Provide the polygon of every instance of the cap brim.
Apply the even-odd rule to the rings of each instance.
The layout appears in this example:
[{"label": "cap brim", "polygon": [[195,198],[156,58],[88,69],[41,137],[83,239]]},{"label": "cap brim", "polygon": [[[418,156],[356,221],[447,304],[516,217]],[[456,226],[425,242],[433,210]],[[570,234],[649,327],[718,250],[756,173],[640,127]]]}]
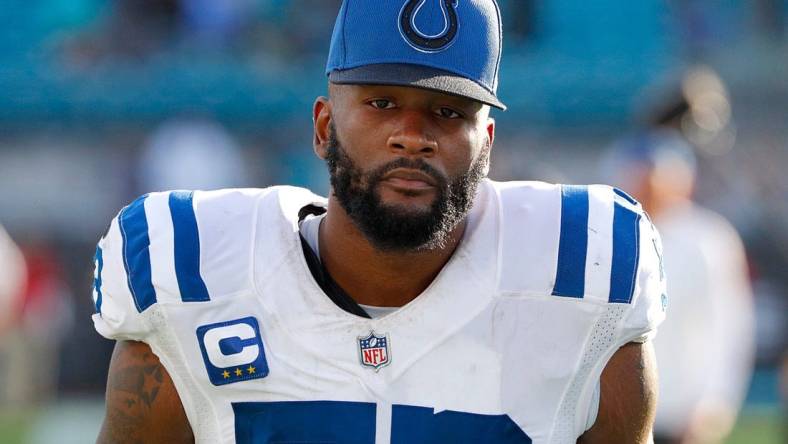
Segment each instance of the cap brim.
[{"label": "cap brim", "polygon": [[420,65],[406,64],[374,64],[348,69],[331,71],[328,78],[332,83],[341,84],[367,84],[405,86],[415,87],[449,94],[471,99],[503,110],[507,107],[491,92],[477,83],[459,75],[435,68]]}]

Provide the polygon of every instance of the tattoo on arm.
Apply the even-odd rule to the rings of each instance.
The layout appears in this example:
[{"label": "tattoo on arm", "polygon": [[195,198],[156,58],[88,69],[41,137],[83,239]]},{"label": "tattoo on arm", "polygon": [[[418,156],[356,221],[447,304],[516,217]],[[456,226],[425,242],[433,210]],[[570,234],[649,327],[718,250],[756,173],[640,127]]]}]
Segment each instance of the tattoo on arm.
[{"label": "tattoo on arm", "polygon": [[140,433],[143,429],[147,415],[155,402],[163,381],[161,365],[156,357],[149,351],[144,352],[140,355],[136,355],[135,345],[119,343],[113,356],[113,361],[107,387],[107,417],[98,442],[114,442],[143,443]]},{"label": "tattoo on arm", "polygon": [[[126,403],[129,408],[140,403],[149,409],[155,400],[162,383],[162,372],[159,362],[151,364],[144,363],[140,365],[133,365],[125,368],[110,381],[112,389],[123,393],[126,397]],[[145,353],[142,358],[143,362],[147,362],[151,360],[151,353]]]},{"label": "tattoo on arm", "polygon": [[[184,425],[189,434],[183,434],[190,437],[191,432],[169,376],[157,358],[146,344],[122,341],[117,344],[113,354],[107,386],[106,400],[107,404],[106,416],[97,443],[150,443],[152,434],[159,443],[170,438],[155,434],[156,428],[152,421],[162,421],[162,411],[174,425]],[[162,391],[167,395],[162,400]],[[180,411],[173,411],[176,406]]]}]

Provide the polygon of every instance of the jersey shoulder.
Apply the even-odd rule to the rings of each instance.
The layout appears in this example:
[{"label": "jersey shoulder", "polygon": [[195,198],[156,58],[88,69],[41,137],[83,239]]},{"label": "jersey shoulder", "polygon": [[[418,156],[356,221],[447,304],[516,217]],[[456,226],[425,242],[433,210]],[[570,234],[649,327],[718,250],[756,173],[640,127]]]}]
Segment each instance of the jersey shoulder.
[{"label": "jersey shoulder", "polygon": [[150,329],[145,315],[156,305],[182,305],[224,300],[248,291],[251,287],[253,251],[258,236],[277,231],[274,225],[289,225],[284,208],[302,201],[319,199],[308,191],[293,187],[273,187],[264,189],[227,189],[212,191],[165,191],[143,195],[121,210],[111,223],[96,249],[93,298],[95,307],[94,323],[100,334],[111,338],[141,340]]},{"label": "jersey shoulder", "polygon": [[501,257],[499,287],[502,292],[552,300],[574,301],[578,304],[619,305],[636,319],[632,324],[636,330],[652,329],[661,321],[665,299],[660,240],[658,233],[640,204],[625,192],[607,185],[566,185],[537,182],[508,182],[494,184],[499,196],[501,217],[500,232]]}]

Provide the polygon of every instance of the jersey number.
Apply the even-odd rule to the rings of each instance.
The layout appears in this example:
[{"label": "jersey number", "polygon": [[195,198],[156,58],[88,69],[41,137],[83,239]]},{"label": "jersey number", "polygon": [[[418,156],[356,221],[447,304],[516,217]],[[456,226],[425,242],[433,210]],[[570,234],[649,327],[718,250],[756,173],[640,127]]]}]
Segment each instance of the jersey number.
[{"label": "jersey number", "polygon": [[[375,442],[376,428],[376,403],[332,401],[287,401],[281,402],[232,403],[235,416],[236,441],[240,444],[297,443],[314,443],[371,444]],[[390,444],[468,443],[531,444],[531,439],[506,415],[484,415],[453,411],[443,411],[436,414],[432,408],[402,405],[392,405]]]}]

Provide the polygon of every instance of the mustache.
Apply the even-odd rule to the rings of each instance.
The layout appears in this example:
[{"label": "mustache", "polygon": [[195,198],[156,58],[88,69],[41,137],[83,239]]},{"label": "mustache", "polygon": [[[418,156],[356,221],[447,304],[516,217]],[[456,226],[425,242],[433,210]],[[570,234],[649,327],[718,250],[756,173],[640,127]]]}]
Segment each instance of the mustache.
[{"label": "mustache", "polygon": [[432,177],[440,188],[446,188],[449,182],[447,177],[423,160],[419,159],[410,159],[402,157],[390,162],[375,169],[369,175],[369,182],[371,184],[380,182],[384,176],[393,170],[400,168],[418,170]]}]

